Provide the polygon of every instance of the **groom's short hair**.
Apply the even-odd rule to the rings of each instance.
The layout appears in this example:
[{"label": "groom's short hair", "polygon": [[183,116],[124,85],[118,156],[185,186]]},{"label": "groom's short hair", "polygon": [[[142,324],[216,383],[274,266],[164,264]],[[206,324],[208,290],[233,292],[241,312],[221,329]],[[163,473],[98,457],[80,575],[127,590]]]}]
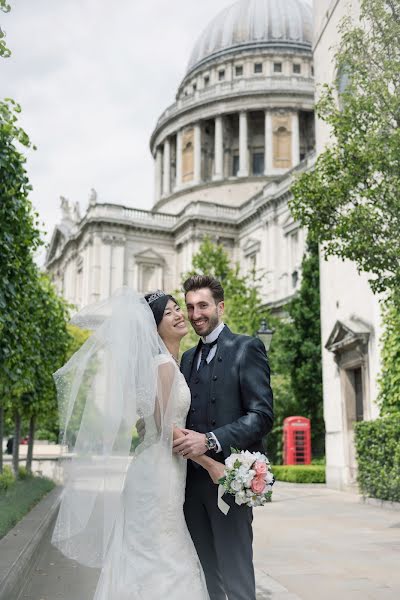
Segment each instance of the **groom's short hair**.
[{"label": "groom's short hair", "polygon": [[207,275],[193,275],[186,280],[183,285],[183,289],[186,297],[187,293],[191,291],[196,291],[200,289],[207,288],[209,289],[211,293],[216,304],[220,302],[224,301],[224,290],[219,280],[211,276]]}]

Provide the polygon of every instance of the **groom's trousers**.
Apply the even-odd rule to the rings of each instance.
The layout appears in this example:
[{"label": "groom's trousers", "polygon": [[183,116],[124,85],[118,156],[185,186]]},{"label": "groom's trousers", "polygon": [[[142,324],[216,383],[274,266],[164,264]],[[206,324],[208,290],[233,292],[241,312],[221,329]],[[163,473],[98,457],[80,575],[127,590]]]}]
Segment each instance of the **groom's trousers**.
[{"label": "groom's trousers", "polygon": [[203,468],[196,468],[189,460],[186,489],[186,496],[184,508],[186,521],[204,571],[211,600],[256,600],[252,544],[253,540],[252,523],[253,517],[251,508],[236,505],[233,496],[224,497],[230,506],[228,514],[224,515],[217,506],[217,496],[218,486],[212,482],[208,473]]}]

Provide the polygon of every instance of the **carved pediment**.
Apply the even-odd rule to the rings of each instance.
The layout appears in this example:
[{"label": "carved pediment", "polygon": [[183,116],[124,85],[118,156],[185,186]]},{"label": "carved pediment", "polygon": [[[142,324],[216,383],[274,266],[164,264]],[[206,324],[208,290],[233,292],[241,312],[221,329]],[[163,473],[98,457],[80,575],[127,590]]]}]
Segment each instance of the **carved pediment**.
[{"label": "carved pediment", "polygon": [[248,238],[245,243],[243,247],[243,252],[246,257],[250,256],[256,253],[260,250],[261,243],[260,240],[255,239],[251,238]]},{"label": "carved pediment", "polygon": [[365,352],[368,345],[371,329],[366,323],[356,319],[350,319],[349,321],[337,320],[328,339],[324,347],[335,354],[346,352],[354,348],[357,348]]},{"label": "carved pediment", "polygon": [[148,248],[144,250],[135,254],[134,257],[136,264],[143,264],[163,266],[165,265],[165,261],[164,257],[156,252],[152,248]]}]

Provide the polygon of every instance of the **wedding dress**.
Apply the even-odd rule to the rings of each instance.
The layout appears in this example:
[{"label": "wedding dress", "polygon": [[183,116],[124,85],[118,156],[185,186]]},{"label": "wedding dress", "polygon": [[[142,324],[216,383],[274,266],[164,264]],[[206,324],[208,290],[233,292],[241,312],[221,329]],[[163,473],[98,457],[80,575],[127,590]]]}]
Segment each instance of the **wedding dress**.
[{"label": "wedding dress", "polygon": [[[68,451],[64,466],[65,476],[63,496],[51,542],[68,557],[85,565],[102,569],[93,600],[188,600],[209,600],[204,575],[184,518],[183,508],[186,478],[186,461],[172,453],[173,426],[184,427],[190,404],[190,392],[184,378],[158,335],[153,315],[144,298],[125,287],[106,301],[87,308],[74,317],[73,323],[94,332],[78,351],[54,376],[57,388],[63,444]],[[145,436],[131,456],[132,433],[139,417],[145,421]]]},{"label": "wedding dress", "polygon": [[[170,460],[157,445],[150,444],[134,459],[129,467],[121,500],[120,512],[117,519],[114,536],[98,584],[94,600],[188,600],[209,600],[203,572],[185,521],[183,511],[187,461],[179,456],[172,456],[172,469],[167,468]],[[152,464],[163,462],[170,475],[169,484],[163,495],[162,504],[158,507],[159,515],[149,513],[148,507],[151,503],[152,486],[146,486],[146,480],[152,476]],[[182,374],[177,369],[178,383],[173,419],[177,427],[185,427],[186,417],[190,404],[190,391]],[[154,429],[154,421],[146,418],[146,436],[157,433]],[[143,482],[139,494],[137,488],[137,481]],[[154,523],[159,529],[155,534]]]}]

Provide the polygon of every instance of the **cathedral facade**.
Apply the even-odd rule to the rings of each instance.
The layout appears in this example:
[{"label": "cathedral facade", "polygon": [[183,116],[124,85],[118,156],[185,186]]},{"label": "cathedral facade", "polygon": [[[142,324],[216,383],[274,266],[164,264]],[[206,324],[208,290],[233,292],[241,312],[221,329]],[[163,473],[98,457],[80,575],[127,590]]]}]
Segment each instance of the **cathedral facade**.
[{"label": "cathedral facade", "polygon": [[62,218],[53,235],[47,257],[47,267],[60,293],[69,301],[80,307],[107,297],[117,288],[128,285],[142,293],[159,288],[170,290],[180,287],[182,275],[191,268],[192,259],[205,235],[224,245],[233,262],[238,262],[244,272],[255,268],[264,274],[262,293],[264,303],[278,310],[291,299],[299,287],[301,262],[304,253],[305,233],[291,217],[287,204],[293,173],[305,168],[315,145],[314,122],[314,85],[312,51],[312,10],[306,0],[285,0],[278,3],[274,0],[240,0],[216,16],[199,38],[192,51],[185,76],[178,88],[175,101],[159,118],[150,138],[150,146],[154,161],[155,179],[153,207],[148,210],[140,210],[123,205],[99,203],[93,189],[86,214],[81,216],[78,206],[63,198],[61,206]]}]

